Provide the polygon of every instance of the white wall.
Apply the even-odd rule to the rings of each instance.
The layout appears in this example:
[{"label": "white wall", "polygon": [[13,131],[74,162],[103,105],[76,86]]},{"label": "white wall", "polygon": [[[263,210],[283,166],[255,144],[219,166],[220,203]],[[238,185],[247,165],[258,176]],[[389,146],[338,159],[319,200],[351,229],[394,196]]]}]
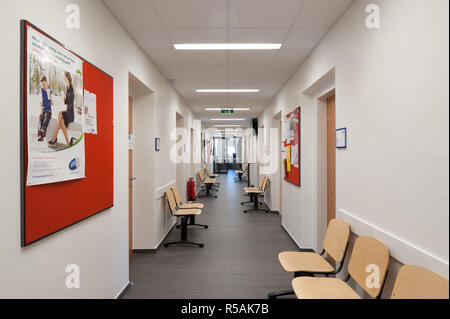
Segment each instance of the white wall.
[{"label": "white wall", "polygon": [[[170,130],[175,127],[175,111],[179,112],[188,121],[192,121],[192,113],[144,53],[140,50],[106,9],[101,2],[89,0],[39,0],[0,1],[0,30],[2,41],[2,57],[0,61],[2,71],[0,132],[5,138],[3,142],[4,153],[0,160],[3,168],[0,183],[2,210],[0,218],[1,249],[0,272],[0,298],[115,298],[128,282],[128,167],[127,144],[128,112],[128,71],[132,73],[154,91],[153,101],[155,109],[154,116],[148,120],[153,121],[154,133],[159,132],[162,151],[154,155],[154,189],[150,192],[155,193],[155,189],[175,179],[175,167],[169,160],[170,142],[169,138]],[[114,208],[58,233],[26,248],[20,248],[20,132],[19,127],[20,83],[20,35],[19,22],[23,17],[72,49],[77,53],[114,77]],[[65,265],[76,262],[81,268],[81,289],[65,289]],[[70,3],[79,4],[81,12],[81,29],[67,29],[65,25],[65,6]],[[163,237],[170,226],[163,222],[167,212],[160,211],[155,224],[161,232],[153,234],[153,243]]]},{"label": "white wall", "polygon": [[[346,127],[348,131],[348,149],[337,151],[337,216],[349,221],[354,232],[359,235],[368,234],[386,242],[393,257],[404,263],[414,263],[430,268],[448,277],[449,230],[448,129],[449,102],[448,91],[448,0],[393,0],[367,1],[356,1],[265,110],[259,121],[267,127],[275,114],[281,110],[284,115],[301,105],[301,132],[302,140],[301,159],[302,175],[300,188],[285,182],[283,189],[283,210],[282,223],[300,246],[318,248],[322,244],[317,240],[318,188],[317,172],[318,162],[317,128],[318,120],[317,99],[303,93],[335,67],[336,105],[336,128]],[[365,24],[365,6],[370,3],[379,4],[381,12],[381,29],[366,29]]]}]

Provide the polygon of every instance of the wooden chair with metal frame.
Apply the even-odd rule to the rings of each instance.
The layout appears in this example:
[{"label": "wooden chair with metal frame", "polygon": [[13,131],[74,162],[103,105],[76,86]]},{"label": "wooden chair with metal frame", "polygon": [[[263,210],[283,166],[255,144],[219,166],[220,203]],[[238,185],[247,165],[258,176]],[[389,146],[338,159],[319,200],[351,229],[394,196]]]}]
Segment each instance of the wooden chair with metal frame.
[{"label": "wooden chair with metal frame", "polygon": [[215,181],[215,179],[207,178],[206,179],[203,170],[201,170],[197,172],[197,174],[202,185],[201,189],[206,191],[206,194],[205,194],[198,196],[199,198],[204,197],[212,197],[217,198],[217,196],[210,193],[212,190],[216,191],[218,190],[213,188]]},{"label": "wooden chair with metal frame", "polygon": [[[177,209],[203,209],[204,205],[201,203],[191,203],[183,204],[181,200],[181,196],[177,187],[178,186],[175,186],[170,189],[173,193]],[[197,226],[201,227],[208,228],[208,225],[198,224],[196,224],[195,219],[196,215],[192,215],[191,217],[190,215],[188,226]],[[178,225],[175,227],[180,228],[181,226],[182,225]]]},{"label": "wooden chair with metal frame", "polygon": [[[348,274],[345,280],[327,277],[298,277],[293,279],[292,284],[295,294],[300,299],[360,299],[361,297],[347,283],[351,277],[367,294],[374,298],[380,298],[388,270],[389,260],[390,256],[387,246],[383,243],[371,237],[361,236],[355,242],[348,266]],[[370,274],[374,277],[369,278]]]},{"label": "wooden chair with metal frame", "polygon": [[196,245],[202,248],[204,247],[204,243],[198,243],[187,240],[188,220],[191,216],[196,216],[201,214],[201,209],[181,209],[177,208],[176,202],[173,193],[171,189],[168,190],[164,192],[169,206],[170,211],[173,216],[181,218],[181,241],[168,242],[164,243],[164,246],[167,247],[171,245],[180,244],[187,244]]},{"label": "wooden chair with metal frame", "polygon": [[[244,187],[244,191],[247,193],[243,195],[244,196],[250,196],[249,201],[247,201],[241,202],[241,206],[244,204],[250,203],[254,203],[252,194],[246,192],[249,190],[261,190],[262,188],[263,183],[266,177],[267,176],[263,176],[260,180],[258,187]],[[264,203],[258,202],[258,204],[262,205]]]},{"label": "wooden chair with metal frame", "polygon": [[250,195],[252,200],[253,200],[253,208],[248,210],[244,210],[244,214],[245,213],[252,211],[263,211],[267,213],[271,212],[270,211],[269,209],[261,209],[258,207],[264,203],[259,202],[259,196],[265,195],[264,194],[266,189],[269,182],[269,178],[265,175],[262,179],[262,183],[260,188],[244,188],[245,192]]},{"label": "wooden chair with metal frame", "polygon": [[410,265],[404,265],[399,269],[392,293],[391,299],[449,299],[449,280],[429,270],[418,266]]},{"label": "wooden chair with metal frame", "polygon": [[[213,174],[209,173],[209,169],[205,166],[203,170],[204,170],[204,175],[208,178],[214,179],[219,176],[217,175],[219,174]],[[215,181],[214,186],[219,187],[220,185],[220,183]]]},{"label": "wooden chair with metal frame", "polygon": [[248,163],[243,163],[243,166],[241,170],[236,170],[236,174],[238,174],[237,178],[236,176],[235,178],[235,182],[242,182],[243,180],[243,178],[242,178],[246,172],[248,168]]},{"label": "wooden chair with metal frame", "polygon": [[[350,227],[348,223],[339,219],[332,219],[329,223],[323,243],[323,251],[319,254],[312,251],[306,251],[302,252],[296,251],[287,251],[279,253],[278,258],[283,269],[287,272],[294,274],[294,278],[304,276],[312,276],[321,274],[326,276],[338,274],[342,270],[350,236]],[[275,292],[268,293],[268,299],[274,299],[281,296],[291,295],[295,294],[293,289]],[[333,258],[332,262],[338,264],[333,266],[328,259]]]}]

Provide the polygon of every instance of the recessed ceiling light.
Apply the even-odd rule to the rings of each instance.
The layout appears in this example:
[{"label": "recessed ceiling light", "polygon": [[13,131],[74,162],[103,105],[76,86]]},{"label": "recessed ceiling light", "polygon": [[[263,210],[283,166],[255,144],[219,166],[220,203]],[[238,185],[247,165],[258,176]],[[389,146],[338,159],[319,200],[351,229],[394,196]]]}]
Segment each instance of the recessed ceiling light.
[{"label": "recessed ceiling light", "polygon": [[247,119],[243,118],[212,118],[209,120],[214,121],[244,121]]},{"label": "recessed ceiling light", "polygon": [[247,93],[258,92],[261,90],[257,89],[197,89],[196,92],[199,93]]},{"label": "recessed ceiling light", "polygon": [[251,109],[249,108],[229,108],[226,107],[222,108],[205,108],[206,111],[218,111],[225,110],[242,111],[247,111]]},{"label": "recessed ceiling light", "polygon": [[236,127],[242,127],[242,125],[226,124],[222,124],[224,125],[214,125],[214,127],[224,127],[226,128],[231,127],[229,128]]},{"label": "recessed ceiling light", "polygon": [[189,43],[184,44],[172,44],[176,50],[276,50],[280,49],[282,44],[278,43],[205,43],[201,44]]}]

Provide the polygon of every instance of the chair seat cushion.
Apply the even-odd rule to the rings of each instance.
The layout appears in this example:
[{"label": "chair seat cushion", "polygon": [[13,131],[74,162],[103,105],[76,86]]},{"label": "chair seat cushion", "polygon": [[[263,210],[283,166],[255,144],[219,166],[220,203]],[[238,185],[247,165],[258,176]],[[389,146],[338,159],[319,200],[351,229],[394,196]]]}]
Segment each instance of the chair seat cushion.
[{"label": "chair seat cushion", "polygon": [[174,215],[177,216],[186,216],[199,215],[201,214],[201,210],[199,209],[178,209],[175,213]]},{"label": "chair seat cushion", "polygon": [[311,252],[285,251],[287,252],[282,252],[278,255],[279,261],[281,265],[286,272],[302,272],[315,273],[313,272],[322,273],[329,273],[334,271],[334,269],[323,257],[316,253]]},{"label": "chair seat cushion", "polygon": [[256,194],[260,194],[264,193],[264,192],[258,189],[248,189],[244,191],[247,193]]},{"label": "chair seat cushion", "polygon": [[215,179],[208,178],[210,179],[204,179],[206,180],[202,183],[207,184],[214,184],[215,183]]},{"label": "chair seat cushion", "polygon": [[218,174],[209,174],[209,177],[213,178],[218,176]]},{"label": "chair seat cushion", "polygon": [[295,293],[298,299],[362,299],[348,284],[341,280],[336,278],[312,277],[298,277],[293,279],[292,284]]},{"label": "chair seat cushion", "polygon": [[252,191],[256,191],[261,190],[257,187],[244,187],[245,192],[246,191],[248,190]]},{"label": "chair seat cushion", "polygon": [[236,172],[237,174],[241,174],[244,172],[241,170],[237,170]]},{"label": "chair seat cushion", "polygon": [[201,209],[205,206],[201,203],[190,203],[188,204],[183,204],[178,208],[183,209]]}]

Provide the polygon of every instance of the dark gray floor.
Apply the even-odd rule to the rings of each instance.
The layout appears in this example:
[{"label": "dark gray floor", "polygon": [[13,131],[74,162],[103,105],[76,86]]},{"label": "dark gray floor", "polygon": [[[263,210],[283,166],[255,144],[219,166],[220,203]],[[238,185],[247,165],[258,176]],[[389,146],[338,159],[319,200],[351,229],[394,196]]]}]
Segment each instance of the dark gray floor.
[{"label": "dark gray floor", "polygon": [[[130,279],[134,284],[123,298],[267,298],[267,293],[276,290],[289,289],[291,285],[292,275],[284,272],[279,264],[277,256],[281,250],[298,250],[281,226],[281,217],[277,214],[269,214],[262,212],[251,212],[244,214],[242,209],[251,207],[251,203],[241,207],[240,202],[249,199],[243,196],[242,184],[234,183],[234,174],[231,170],[228,175],[221,175],[218,179],[221,183],[218,199],[206,198],[199,200],[205,204],[202,215],[197,218],[197,223],[209,224],[209,229],[189,228],[187,239],[205,243],[205,247],[183,246],[162,247],[154,254],[134,254],[130,261]],[[166,240],[180,240],[180,231],[174,228]]]}]

